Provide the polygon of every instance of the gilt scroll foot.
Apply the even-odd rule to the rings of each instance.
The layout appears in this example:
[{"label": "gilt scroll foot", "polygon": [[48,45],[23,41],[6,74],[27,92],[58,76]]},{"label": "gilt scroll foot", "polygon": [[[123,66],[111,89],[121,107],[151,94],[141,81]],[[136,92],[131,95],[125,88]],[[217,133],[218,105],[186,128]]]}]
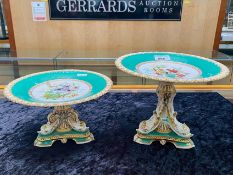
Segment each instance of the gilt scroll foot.
[{"label": "gilt scroll foot", "polygon": [[90,142],[94,140],[92,133],[90,133],[88,126],[87,128],[85,122],[80,120],[77,111],[75,111],[72,107],[68,106],[61,106],[59,107],[55,107],[52,113],[48,115],[48,120],[47,124],[43,125],[38,133],[38,137],[36,139],[34,143],[35,146],[40,147],[47,147],[52,146],[52,145],[56,140],[60,140],[62,143],[66,143],[68,139],[72,139],[73,140],[78,144],[82,144]]}]

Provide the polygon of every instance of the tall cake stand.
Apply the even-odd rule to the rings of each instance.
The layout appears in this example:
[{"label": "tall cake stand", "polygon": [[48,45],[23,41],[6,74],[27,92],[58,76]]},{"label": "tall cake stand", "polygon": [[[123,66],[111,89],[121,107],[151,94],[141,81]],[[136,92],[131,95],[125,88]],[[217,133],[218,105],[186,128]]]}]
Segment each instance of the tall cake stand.
[{"label": "tall cake stand", "polygon": [[172,142],[177,148],[186,149],[194,148],[194,144],[191,139],[192,135],[189,128],[186,124],[180,123],[177,119],[177,112],[174,111],[173,100],[176,94],[174,83],[201,83],[218,80],[225,77],[230,73],[227,67],[215,61],[205,58],[197,56],[179,53],[161,52],[144,52],[142,53],[135,53],[123,56],[117,59],[115,63],[119,69],[127,73],[137,76],[154,80],[159,81],[157,90],[156,91],[158,98],[158,102],[157,107],[152,116],[147,120],[141,122],[134,138],[135,142],[142,144],[150,145],[154,141],[159,141],[163,145],[167,142]]},{"label": "tall cake stand", "polygon": [[53,112],[48,115],[48,122],[42,126],[34,143],[35,146],[42,147],[49,147],[57,140],[61,140],[62,143],[66,143],[68,139],[73,139],[78,144],[85,144],[95,139],[89,129],[83,120],[82,122],[79,118],[78,112],[73,109],[71,105],[78,104],[98,98],[108,92],[112,85],[112,81],[104,75],[95,72],[82,70],[69,70],[59,70],[43,72],[28,75],[15,80],[8,84],[4,91],[4,95],[10,100],[17,103],[30,106],[49,107],[54,107]]}]

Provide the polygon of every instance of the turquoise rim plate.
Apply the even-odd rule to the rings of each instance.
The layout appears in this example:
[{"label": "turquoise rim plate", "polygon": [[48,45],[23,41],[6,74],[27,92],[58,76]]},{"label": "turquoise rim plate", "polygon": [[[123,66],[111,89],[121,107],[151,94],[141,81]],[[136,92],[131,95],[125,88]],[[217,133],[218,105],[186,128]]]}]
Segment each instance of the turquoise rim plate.
[{"label": "turquoise rim plate", "polygon": [[98,98],[106,93],[110,90],[112,85],[112,81],[106,76],[96,72],[84,70],[63,69],[65,70],[58,70],[41,72],[28,75],[17,79],[8,84],[4,90],[4,95],[10,100],[17,103],[30,106],[39,106],[44,107],[59,106],[63,106],[77,104]]},{"label": "turquoise rim plate", "polygon": [[180,53],[168,52],[140,52],[138,53],[134,53],[122,56],[115,61],[116,66],[121,70],[132,75],[150,79],[158,81],[170,82],[193,83],[198,83],[218,80],[226,77],[229,73],[229,69],[224,65],[216,61],[206,58],[198,56]]}]

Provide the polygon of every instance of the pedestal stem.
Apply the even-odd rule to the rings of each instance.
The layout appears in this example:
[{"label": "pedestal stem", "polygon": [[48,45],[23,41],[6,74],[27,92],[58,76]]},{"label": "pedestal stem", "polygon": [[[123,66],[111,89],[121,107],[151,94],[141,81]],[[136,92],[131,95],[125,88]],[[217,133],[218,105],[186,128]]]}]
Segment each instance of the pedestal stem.
[{"label": "pedestal stem", "polygon": [[177,112],[174,111],[173,102],[176,92],[175,87],[173,83],[165,82],[160,82],[158,87],[156,91],[158,98],[158,102],[157,107],[152,116],[149,120],[143,121],[140,124],[134,139],[137,142],[143,144],[150,144],[154,141],[158,139],[163,146],[167,141],[171,142],[177,147],[186,149],[194,147],[194,145],[190,138],[192,135],[188,126],[179,122],[176,117],[177,117]]}]

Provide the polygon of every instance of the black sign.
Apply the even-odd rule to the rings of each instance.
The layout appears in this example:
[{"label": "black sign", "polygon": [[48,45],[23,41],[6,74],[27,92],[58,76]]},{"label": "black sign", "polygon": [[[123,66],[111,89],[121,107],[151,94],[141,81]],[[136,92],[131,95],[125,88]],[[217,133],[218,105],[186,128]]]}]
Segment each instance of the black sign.
[{"label": "black sign", "polygon": [[92,19],[101,20],[172,20],[179,21],[181,20],[182,8],[183,0],[49,0],[50,12],[50,19],[65,19],[94,20]]}]

